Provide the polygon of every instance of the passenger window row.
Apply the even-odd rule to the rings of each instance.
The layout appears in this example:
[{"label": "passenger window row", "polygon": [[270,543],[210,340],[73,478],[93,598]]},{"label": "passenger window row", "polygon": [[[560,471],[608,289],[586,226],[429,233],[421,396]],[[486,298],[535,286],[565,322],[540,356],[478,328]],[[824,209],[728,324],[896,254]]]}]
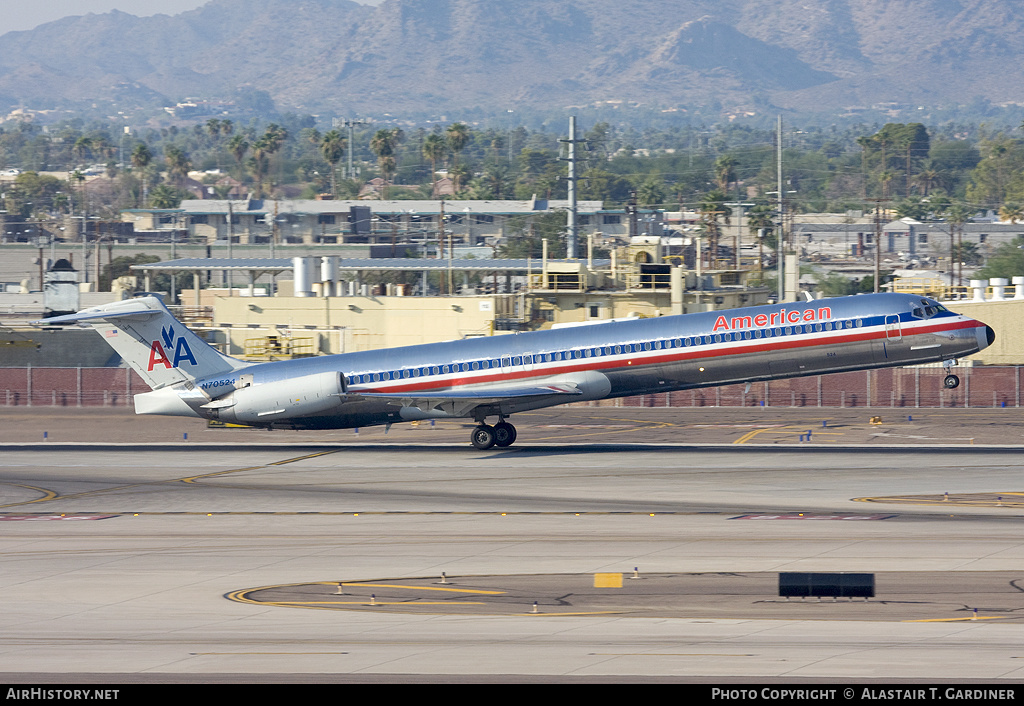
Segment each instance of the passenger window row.
[{"label": "passenger window row", "polygon": [[597,358],[649,351],[691,347],[716,343],[779,337],[826,331],[849,329],[863,326],[863,319],[859,319],[740,331],[609,346],[595,347],[522,356],[515,356],[433,366],[426,366],[348,376],[348,384],[355,384],[403,380],[415,378],[521,366],[590,358]]}]

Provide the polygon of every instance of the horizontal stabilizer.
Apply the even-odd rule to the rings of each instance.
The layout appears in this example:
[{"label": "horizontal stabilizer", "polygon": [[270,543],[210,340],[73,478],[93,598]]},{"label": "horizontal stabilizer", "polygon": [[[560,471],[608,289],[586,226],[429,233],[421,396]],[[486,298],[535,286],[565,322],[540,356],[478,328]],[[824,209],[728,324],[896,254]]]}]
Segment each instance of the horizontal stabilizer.
[{"label": "horizontal stabilizer", "polygon": [[38,322],[43,325],[60,324],[81,324],[93,328],[140,376],[154,390],[191,382],[243,368],[249,364],[222,354],[175,318],[159,298],[149,296],[111,302],[85,309],[76,313],[52,317]]},{"label": "horizontal stabilizer", "polygon": [[112,320],[130,318],[141,320],[160,315],[160,312],[148,309],[120,311],[107,311],[99,313],[93,313],[88,310],[72,314],[63,315],[32,322],[36,324],[57,324],[86,322],[96,320]]}]

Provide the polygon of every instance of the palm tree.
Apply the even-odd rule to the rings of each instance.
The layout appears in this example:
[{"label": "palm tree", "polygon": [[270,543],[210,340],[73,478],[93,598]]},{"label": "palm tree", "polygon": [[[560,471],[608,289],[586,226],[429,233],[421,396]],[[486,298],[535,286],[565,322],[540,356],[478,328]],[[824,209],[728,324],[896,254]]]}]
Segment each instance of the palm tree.
[{"label": "palm tree", "polygon": [[[957,269],[958,286],[962,286],[962,260],[956,260],[957,253],[962,250],[962,241],[963,227],[975,212],[964,204],[954,204],[946,210],[946,219],[950,226],[950,275],[951,285],[954,269],[954,263],[960,263]],[[956,240],[959,245],[954,242]]]},{"label": "palm tree", "polygon": [[432,196],[436,194],[436,188],[437,162],[443,159],[447,153],[448,147],[443,137],[436,133],[432,133],[425,138],[423,142],[422,151],[424,156],[431,161],[431,170]]},{"label": "palm tree", "polygon": [[922,191],[922,195],[927,197],[932,188],[939,184],[941,180],[941,173],[933,167],[930,160],[926,160],[922,165],[921,171],[917,174],[915,178]]},{"label": "palm tree", "polygon": [[457,194],[460,189],[460,185],[466,182],[471,175],[471,172],[467,165],[463,164],[454,164],[449,170],[449,175],[452,179],[453,183],[453,188]]},{"label": "palm tree", "polygon": [[211,138],[215,138],[220,135],[221,127],[221,121],[216,118],[211,118],[207,120],[206,125],[207,131]]},{"label": "palm tree", "polygon": [[152,206],[159,209],[170,209],[177,208],[180,204],[182,197],[181,193],[177,190],[165,184],[159,184],[153,189],[151,194]]},{"label": "palm tree", "polygon": [[857,144],[862,148],[862,168],[861,170],[864,187],[863,196],[867,197],[867,185],[868,181],[867,170],[867,158],[868,152],[874,148],[875,139],[871,136],[861,136],[856,139]]},{"label": "palm tree", "polygon": [[889,188],[889,184],[897,177],[896,172],[889,170],[883,170],[879,176],[882,186],[882,198],[888,198]]},{"label": "palm tree", "polygon": [[637,191],[638,202],[642,205],[647,206],[660,206],[665,203],[667,197],[664,188],[664,182],[660,177],[652,175],[645,180],[639,187]]},{"label": "palm tree", "polygon": [[238,169],[238,175],[241,177],[242,164],[246,153],[249,149],[250,145],[244,134],[235,134],[228,143],[228,149],[236,161]]},{"label": "palm tree", "polygon": [[[469,128],[463,123],[456,122],[449,126],[446,131],[446,137],[448,145],[454,156],[454,163],[458,166],[459,155],[468,143],[470,136]],[[454,185],[456,191],[458,191],[459,184],[457,180]]]},{"label": "palm tree", "polygon": [[145,207],[147,200],[147,187],[145,170],[152,161],[152,154],[146,143],[140,143],[133,148],[130,158],[133,169],[140,171],[142,182],[142,206]]},{"label": "palm tree", "polygon": [[331,130],[323,135],[320,145],[321,151],[325,159],[329,164],[331,168],[331,181],[333,198],[338,199],[336,172],[337,163],[341,160],[347,146],[347,139],[337,130]]},{"label": "palm tree", "polygon": [[1019,221],[1024,220],[1024,210],[1019,203],[1005,203],[1000,209],[999,213],[1001,220],[1008,221],[1012,224],[1016,224]]},{"label": "palm tree", "polygon": [[505,198],[506,187],[510,181],[507,165],[495,163],[485,167],[482,179],[492,195],[492,198],[499,200]]},{"label": "palm tree", "polygon": [[719,227],[719,219],[723,217],[724,223],[728,225],[731,212],[725,205],[726,197],[725,193],[719,190],[714,190],[705,194],[699,205],[698,210],[701,215],[701,226],[708,239],[709,266],[714,267],[718,257]]},{"label": "palm tree", "polygon": [[169,175],[177,179],[179,186],[182,186],[192,166],[187,154],[179,147],[172,145],[165,148],[165,161],[168,167]]},{"label": "palm tree", "polygon": [[768,246],[774,252],[776,245],[775,227],[774,216],[775,212],[772,205],[765,203],[758,203],[747,212],[747,222],[750,233],[758,237],[759,249],[759,270],[763,270],[764,252],[764,247]]},{"label": "palm tree", "polygon": [[269,171],[270,160],[269,156],[273,150],[271,142],[264,135],[255,141],[251,147],[252,154],[247,163],[255,182],[256,198],[263,198],[264,194],[264,187]]},{"label": "palm tree", "polygon": [[729,155],[723,155],[716,160],[714,167],[716,184],[719,190],[724,194],[728,194],[730,184],[736,180],[736,171],[735,173],[736,159]]},{"label": "palm tree", "polygon": [[397,163],[394,155],[399,142],[405,137],[400,128],[378,130],[370,141],[370,148],[377,155],[378,163],[384,183],[382,191],[382,198],[386,199],[388,192],[389,177],[393,174]]},{"label": "palm tree", "polygon": [[279,125],[270,123],[262,136],[251,145],[252,156],[249,161],[249,166],[256,181],[256,189],[258,197],[262,198],[265,192],[265,183],[269,177],[271,156],[280,150],[288,135],[287,131]]},{"label": "palm tree", "polygon": [[72,154],[78,163],[84,163],[85,158],[92,154],[92,141],[89,137],[83,136],[76,140],[72,147]]}]

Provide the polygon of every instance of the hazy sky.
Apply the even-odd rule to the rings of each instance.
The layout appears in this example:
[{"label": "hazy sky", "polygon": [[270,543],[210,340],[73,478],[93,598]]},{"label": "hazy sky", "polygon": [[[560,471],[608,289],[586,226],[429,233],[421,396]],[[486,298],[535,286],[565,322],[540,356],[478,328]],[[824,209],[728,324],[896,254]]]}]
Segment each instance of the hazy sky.
[{"label": "hazy sky", "polygon": [[[41,24],[72,15],[82,15],[90,13],[104,13],[115,9],[138,16],[147,16],[160,13],[171,15],[197,8],[209,0],[6,0],[3,11],[0,15],[0,34],[12,31],[31,29]],[[378,4],[383,0],[354,0],[363,4]]]}]

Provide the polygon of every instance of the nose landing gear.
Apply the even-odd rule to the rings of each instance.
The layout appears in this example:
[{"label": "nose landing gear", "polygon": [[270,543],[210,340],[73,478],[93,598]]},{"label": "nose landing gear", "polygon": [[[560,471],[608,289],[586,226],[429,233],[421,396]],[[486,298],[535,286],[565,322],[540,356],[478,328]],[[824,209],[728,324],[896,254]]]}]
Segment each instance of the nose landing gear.
[{"label": "nose landing gear", "polygon": [[502,448],[510,446],[515,442],[517,435],[515,427],[503,419],[493,426],[482,423],[473,429],[471,436],[471,442],[474,447],[481,450],[486,450],[496,446]]},{"label": "nose landing gear", "polygon": [[954,360],[943,361],[943,366],[947,374],[943,380],[943,384],[946,389],[954,389],[958,387],[960,383],[960,379],[957,375],[950,373],[951,367],[958,361]]}]

